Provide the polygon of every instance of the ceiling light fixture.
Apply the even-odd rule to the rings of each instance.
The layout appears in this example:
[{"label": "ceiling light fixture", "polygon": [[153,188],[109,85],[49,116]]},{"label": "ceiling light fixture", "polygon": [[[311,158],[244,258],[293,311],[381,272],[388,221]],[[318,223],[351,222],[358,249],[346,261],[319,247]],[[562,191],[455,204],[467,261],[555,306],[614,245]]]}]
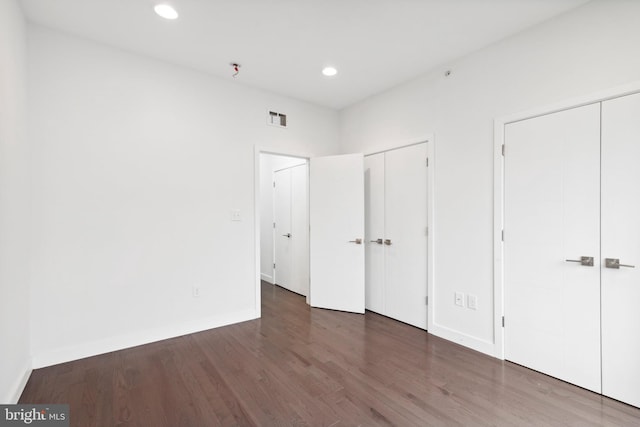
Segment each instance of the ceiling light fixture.
[{"label": "ceiling light fixture", "polygon": [[166,19],[171,20],[178,18],[178,14],[176,10],[171,6],[167,4],[159,4],[154,7],[154,11],[160,16]]},{"label": "ceiling light fixture", "polygon": [[323,67],[322,74],[329,77],[334,76],[337,74],[337,69],[329,66],[324,68]]}]

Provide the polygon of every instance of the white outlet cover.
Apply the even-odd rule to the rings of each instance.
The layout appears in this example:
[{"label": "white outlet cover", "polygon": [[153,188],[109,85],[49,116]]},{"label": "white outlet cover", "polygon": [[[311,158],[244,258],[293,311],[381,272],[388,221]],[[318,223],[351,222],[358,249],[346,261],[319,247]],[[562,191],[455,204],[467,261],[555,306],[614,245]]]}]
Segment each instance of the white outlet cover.
[{"label": "white outlet cover", "polygon": [[231,221],[241,221],[241,215],[240,210],[236,209],[232,210],[231,209],[230,216]]}]

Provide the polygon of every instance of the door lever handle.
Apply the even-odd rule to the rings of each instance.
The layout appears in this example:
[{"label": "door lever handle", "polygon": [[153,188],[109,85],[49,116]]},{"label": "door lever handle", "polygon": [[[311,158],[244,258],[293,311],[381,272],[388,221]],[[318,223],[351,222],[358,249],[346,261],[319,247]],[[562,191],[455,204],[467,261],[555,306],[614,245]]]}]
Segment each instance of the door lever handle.
[{"label": "door lever handle", "polygon": [[291,238],[291,233],[288,233],[286,234],[281,235],[284,237]]},{"label": "door lever handle", "polygon": [[581,256],[579,260],[575,260],[567,259],[564,261],[568,262],[572,262],[579,263],[583,266],[594,266],[594,257],[582,256]]},{"label": "door lever handle", "polygon": [[383,239],[379,238],[380,239],[372,240],[369,242],[380,244],[380,245],[383,244]]},{"label": "door lever handle", "polygon": [[620,264],[620,260],[618,259],[609,258],[605,258],[605,266],[606,268],[619,269],[620,267],[635,268],[635,266],[633,265]]},{"label": "door lever handle", "polygon": [[350,243],[354,243],[359,245],[362,244],[362,240],[361,238],[357,238],[354,240],[349,241]]}]

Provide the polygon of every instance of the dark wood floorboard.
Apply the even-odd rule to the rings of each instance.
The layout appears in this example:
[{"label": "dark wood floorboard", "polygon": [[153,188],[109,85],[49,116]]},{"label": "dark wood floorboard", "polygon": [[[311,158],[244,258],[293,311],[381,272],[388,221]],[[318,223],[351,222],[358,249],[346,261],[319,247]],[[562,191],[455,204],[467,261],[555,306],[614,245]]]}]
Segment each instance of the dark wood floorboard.
[{"label": "dark wood floorboard", "polygon": [[508,362],[500,361],[428,334],[418,329],[373,313],[362,315],[308,308],[303,297],[263,282],[262,291],[262,319],[242,323],[36,370],[32,374],[21,398],[20,403],[69,403],[71,410],[71,425],[80,427],[129,426],[430,426],[627,426],[640,425],[640,410]]}]

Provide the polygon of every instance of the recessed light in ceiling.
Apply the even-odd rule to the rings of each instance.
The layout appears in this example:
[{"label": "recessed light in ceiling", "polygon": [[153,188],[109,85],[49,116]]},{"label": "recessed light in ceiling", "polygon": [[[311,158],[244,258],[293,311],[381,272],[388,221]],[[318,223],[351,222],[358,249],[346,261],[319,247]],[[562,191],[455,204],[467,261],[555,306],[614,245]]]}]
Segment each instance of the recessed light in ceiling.
[{"label": "recessed light in ceiling", "polygon": [[337,69],[329,66],[330,67],[327,67],[323,68],[322,73],[323,75],[331,77],[331,76],[335,76],[337,73]]},{"label": "recessed light in ceiling", "polygon": [[177,18],[178,18],[178,14],[176,10],[171,6],[166,4],[159,4],[154,7],[155,12],[160,16],[166,19],[173,20]]}]

